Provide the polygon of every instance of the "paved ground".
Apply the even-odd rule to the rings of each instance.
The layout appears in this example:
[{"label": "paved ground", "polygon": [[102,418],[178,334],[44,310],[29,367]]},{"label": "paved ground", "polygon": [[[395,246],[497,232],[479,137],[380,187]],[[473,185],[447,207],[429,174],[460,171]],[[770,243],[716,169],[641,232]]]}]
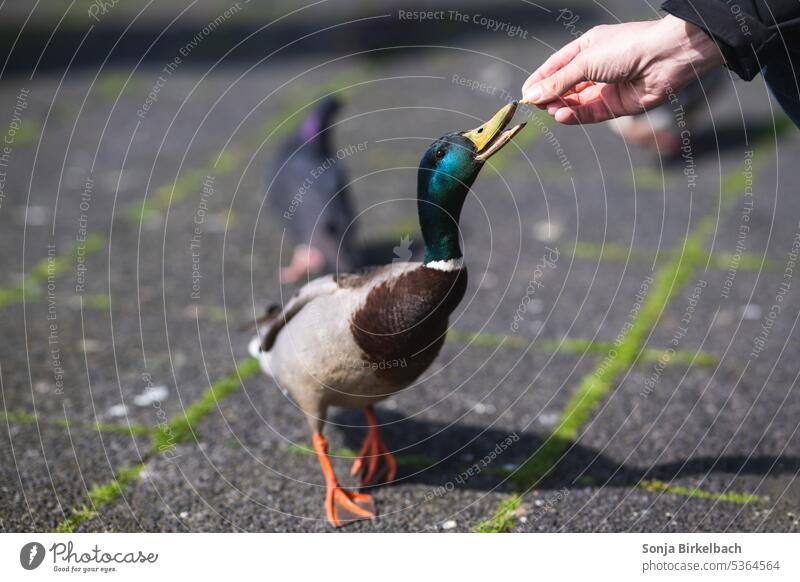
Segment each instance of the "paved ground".
[{"label": "paved ground", "polygon": [[[4,414],[0,424],[0,527],[7,531],[325,531],[322,479],[297,410],[249,361],[241,326],[266,304],[292,292],[277,285],[282,223],[263,208],[264,168],[305,107],[320,94],[344,89],[347,102],[336,137],[341,146],[367,141],[367,151],[347,158],[366,246],[388,249],[409,233],[420,248],[414,221],[414,168],[427,141],[452,130],[471,127],[501,106],[503,97],[453,82],[465,77],[515,92],[529,70],[573,33],[610,18],[586,2],[573,9],[572,28],[561,25],[568,15],[522,2],[452,4],[469,19],[415,25],[398,17],[415,6],[332,2],[298,12],[259,32],[260,25],[301,6],[283,2],[269,12],[246,5],[202,39],[170,74],[162,70],[196,34],[231,5],[216,1],[193,5],[157,43],[148,44],[186,4],[149,9],[126,31],[139,8],[117,5],[89,30],[84,17],[89,3],[74,8],[44,48],[61,14],[51,6],[34,16],[7,64],[0,89],[0,130],[9,140],[0,187],[0,326],[0,376]],[[800,200],[794,195],[800,135],[775,123],[764,84],[725,80],[707,111],[690,122],[687,157],[664,166],[642,149],[629,148],[606,127],[562,128],[535,114],[521,138],[485,169],[461,220],[471,283],[442,356],[417,385],[380,406],[378,414],[402,468],[396,483],[373,490],[381,517],[347,528],[352,531],[721,531],[798,531],[800,448],[796,350],[800,287],[789,263],[800,217]],[[329,434],[342,477],[364,432],[358,412],[338,411]],[[521,26],[527,38],[489,31],[472,19],[478,13]],[[3,26],[18,31],[30,8],[17,4]],[[648,15],[614,1],[619,19]],[[282,44],[326,28],[272,55]],[[556,254],[555,265],[541,268],[542,256]]]}]

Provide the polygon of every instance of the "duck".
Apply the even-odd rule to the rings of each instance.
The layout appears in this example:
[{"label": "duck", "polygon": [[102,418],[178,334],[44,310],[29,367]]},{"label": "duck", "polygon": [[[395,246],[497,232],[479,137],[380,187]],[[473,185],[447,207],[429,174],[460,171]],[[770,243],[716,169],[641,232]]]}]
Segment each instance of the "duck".
[{"label": "duck", "polygon": [[[518,105],[514,101],[501,108],[490,120],[473,130],[452,132],[432,142],[422,155],[417,174],[417,210],[424,246],[424,259],[419,262],[395,262],[350,273],[334,273],[313,279],[294,293],[283,306],[272,306],[256,322],[258,333],[249,343],[250,354],[259,360],[261,369],[292,399],[305,417],[310,433],[312,445],[325,479],[326,492],[324,506],[328,522],[337,527],[353,521],[373,518],[376,513],[374,499],[361,489],[374,484],[378,478],[390,484],[397,476],[397,462],[381,437],[374,405],[412,384],[431,365],[443,347],[451,316],[467,290],[467,271],[460,245],[459,218],[466,198],[483,165],[524,128],[525,122],[508,128]],[[351,468],[351,475],[359,477],[362,488],[353,491],[342,487],[332,467],[324,431],[331,406],[364,409],[367,430],[364,442]]]},{"label": "duck", "polygon": [[336,96],[330,95],[321,98],[299,127],[278,147],[278,154],[267,172],[267,197],[275,214],[287,229],[293,246],[290,264],[280,269],[280,279],[282,284],[293,284],[305,277],[312,277],[338,270],[346,272],[361,266],[360,250],[356,242],[353,207],[344,164],[333,144],[333,119],[344,103]]}]

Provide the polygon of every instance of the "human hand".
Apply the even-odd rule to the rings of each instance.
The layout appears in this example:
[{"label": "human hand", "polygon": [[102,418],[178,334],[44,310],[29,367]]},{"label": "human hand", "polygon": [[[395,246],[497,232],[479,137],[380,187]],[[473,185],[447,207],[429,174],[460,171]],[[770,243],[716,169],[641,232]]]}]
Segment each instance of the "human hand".
[{"label": "human hand", "polygon": [[621,116],[636,114],[658,105],[706,71],[722,64],[724,59],[714,40],[699,27],[668,14],[661,20],[597,26],[557,51],[528,78],[522,87],[523,101],[544,108],[560,123],[569,124],[598,122]]}]

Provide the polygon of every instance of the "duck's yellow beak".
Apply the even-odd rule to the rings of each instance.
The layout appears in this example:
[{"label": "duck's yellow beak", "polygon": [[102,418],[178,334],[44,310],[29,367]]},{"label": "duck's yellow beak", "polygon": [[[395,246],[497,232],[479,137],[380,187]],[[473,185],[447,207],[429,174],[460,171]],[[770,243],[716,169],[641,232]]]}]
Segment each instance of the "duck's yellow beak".
[{"label": "duck's yellow beak", "polygon": [[515,101],[503,107],[488,121],[477,128],[463,133],[462,135],[474,143],[476,147],[476,160],[484,161],[501,149],[524,127],[525,123],[517,125],[507,130],[503,131],[513,117],[517,108],[517,102]]}]

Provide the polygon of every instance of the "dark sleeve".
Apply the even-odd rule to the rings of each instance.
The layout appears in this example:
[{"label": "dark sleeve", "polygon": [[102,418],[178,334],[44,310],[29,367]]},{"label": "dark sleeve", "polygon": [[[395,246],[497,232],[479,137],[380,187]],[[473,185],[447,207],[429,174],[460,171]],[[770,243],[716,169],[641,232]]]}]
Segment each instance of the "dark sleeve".
[{"label": "dark sleeve", "polygon": [[665,11],[701,28],[718,42],[728,67],[745,80],[750,80],[757,75],[762,67],[774,61],[790,62],[800,49],[800,0],[666,0],[661,7]]}]

